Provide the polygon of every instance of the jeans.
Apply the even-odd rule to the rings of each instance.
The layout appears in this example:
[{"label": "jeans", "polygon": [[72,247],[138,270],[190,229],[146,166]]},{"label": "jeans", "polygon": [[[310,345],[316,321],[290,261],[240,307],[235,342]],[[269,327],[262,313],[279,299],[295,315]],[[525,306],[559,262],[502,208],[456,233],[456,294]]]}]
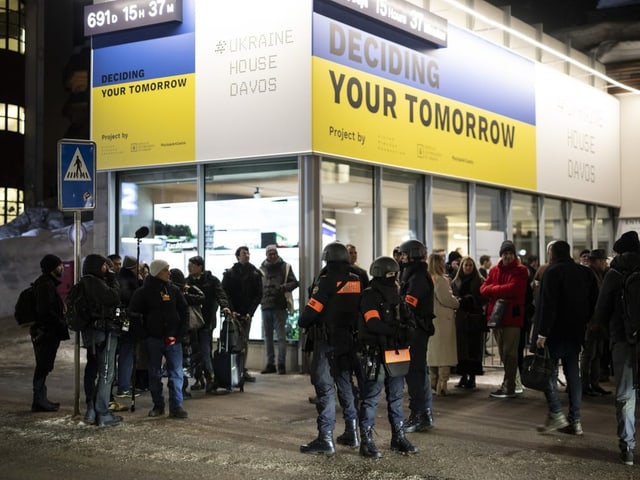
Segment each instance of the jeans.
[{"label": "jeans", "polygon": [[315,341],[311,367],[311,381],[314,386],[317,395],[316,408],[318,413],[317,424],[318,430],[322,435],[334,431],[336,416],[336,386],[340,404],[342,408],[345,421],[358,419],[353,391],[352,379],[350,370],[340,370],[336,371],[331,367],[332,363],[333,348],[323,342]]},{"label": "jeans", "polygon": [[433,396],[428,374],[428,368],[426,359],[427,351],[428,338],[422,330],[416,329],[410,343],[411,353],[411,357],[409,371],[405,377],[410,398],[409,405],[411,412],[425,412],[432,408],[432,400]]},{"label": "jeans", "polygon": [[205,327],[197,331],[198,343],[200,347],[200,353],[202,361],[203,370],[210,375],[213,373],[212,356],[212,331]]},{"label": "jeans", "polygon": [[262,309],[262,316],[267,358],[267,365],[276,365],[275,361],[274,342],[274,330],[276,331],[278,343],[278,359],[277,363],[278,367],[284,367],[286,363],[286,322],[288,315],[287,310],[272,308]]},{"label": "jeans", "polygon": [[511,394],[515,392],[516,386],[516,379],[518,372],[518,351],[520,340],[520,335],[521,329],[518,327],[502,327],[494,329],[494,337],[498,346],[500,358],[503,364],[505,370],[503,384],[506,388],[507,392]]},{"label": "jeans", "polygon": [[147,350],[149,379],[149,389],[153,400],[154,408],[164,408],[165,404],[163,393],[162,376],[162,358],[164,357],[166,361],[166,369],[168,373],[169,409],[174,410],[182,406],[183,400],[182,388],[183,384],[183,361],[182,344],[177,342],[172,345],[165,345],[163,338],[151,337],[147,337],[145,341]]},{"label": "jeans", "polygon": [[115,357],[118,341],[118,337],[112,333],[107,333],[105,342],[95,346],[95,355],[97,371],[97,379],[95,387],[95,393],[94,402],[96,415],[100,417],[109,415],[109,405],[113,381],[115,374]]},{"label": "jeans", "polygon": [[637,392],[633,387],[633,370],[631,364],[631,348],[635,348],[625,342],[613,343],[612,350],[613,365],[616,384],[616,395],[615,400],[617,427],[617,432],[619,440],[619,446],[621,450],[628,448],[632,450],[635,449],[635,407],[636,409]]},{"label": "jeans", "polygon": [[376,380],[365,380],[363,390],[361,394],[361,402],[359,415],[361,428],[367,429],[375,425],[376,412],[383,386],[384,385],[387,402],[387,413],[390,425],[394,426],[402,423],[404,419],[403,402],[404,377],[390,377],[386,376],[381,365],[381,371]]},{"label": "jeans", "polygon": [[133,342],[129,340],[122,341],[122,338],[118,350],[118,365],[117,384],[118,382],[117,392],[121,393],[131,390],[132,384],[131,386],[133,362],[134,350],[135,346]]},{"label": "jeans", "polygon": [[550,413],[557,414],[562,412],[562,405],[559,397],[557,388],[558,368],[558,360],[562,362],[563,370],[566,378],[569,401],[569,412],[568,421],[579,421],[581,417],[580,413],[582,394],[582,387],[579,370],[579,364],[578,360],[581,346],[579,342],[570,341],[550,342],[548,344],[549,354],[555,365],[554,370],[546,390],[545,395]]}]

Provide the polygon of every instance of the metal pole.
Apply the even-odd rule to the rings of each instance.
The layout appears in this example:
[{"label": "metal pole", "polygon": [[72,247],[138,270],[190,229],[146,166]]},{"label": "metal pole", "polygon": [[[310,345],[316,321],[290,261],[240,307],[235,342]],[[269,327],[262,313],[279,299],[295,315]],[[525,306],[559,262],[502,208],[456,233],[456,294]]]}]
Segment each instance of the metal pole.
[{"label": "metal pole", "polygon": [[[79,401],[80,395],[80,332],[76,331],[75,333],[74,354],[74,416],[80,415],[80,405]],[[80,250],[81,244],[80,234],[81,226],[81,211],[74,211],[74,285],[80,281],[81,272],[81,268],[80,264],[81,260],[81,254]]]}]

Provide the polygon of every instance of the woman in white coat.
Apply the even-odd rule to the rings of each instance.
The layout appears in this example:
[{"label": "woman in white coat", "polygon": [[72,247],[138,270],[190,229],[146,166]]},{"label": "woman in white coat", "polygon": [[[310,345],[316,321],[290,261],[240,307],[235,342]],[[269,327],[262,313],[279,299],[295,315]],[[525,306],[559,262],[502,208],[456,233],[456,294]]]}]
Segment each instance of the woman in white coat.
[{"label": "woman in white coat", "polygon": [[432,276],[434,287],[434,321],[435,333],[428,341],[427,362],[429,369],[431,387],[437,395],[444,395],[448,393],[447,388],[451,367],[458,363],[455,318],[456,310],[459,306],[459,302],[452,292],[449,279],[445,273],[445,262],[444,257],[438,254],[431,254],[428,260],[428,272]]}]

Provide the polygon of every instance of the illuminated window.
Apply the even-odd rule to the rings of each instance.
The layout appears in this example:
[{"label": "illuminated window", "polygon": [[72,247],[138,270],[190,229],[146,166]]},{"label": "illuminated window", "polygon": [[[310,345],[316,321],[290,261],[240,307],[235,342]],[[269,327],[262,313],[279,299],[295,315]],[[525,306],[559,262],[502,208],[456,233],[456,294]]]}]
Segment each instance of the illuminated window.
[{"label": "illuminated window", "polygon": [[10,104],[0,103],[0,130],[2,130],[24,134],[25,128],[25,112],[24,107]]},{"label": "illuminated window", "polygon": [[24,198],[23,191],[15,188],[0,187],[0,225],[4,225],[10,222],[23,213],[24,209]]},{"label": "illuminated window", "polygon": [[24,2],[21,0],[0,0],[0,48],[24,54],[25,52],[25,32],[24,9]]}]

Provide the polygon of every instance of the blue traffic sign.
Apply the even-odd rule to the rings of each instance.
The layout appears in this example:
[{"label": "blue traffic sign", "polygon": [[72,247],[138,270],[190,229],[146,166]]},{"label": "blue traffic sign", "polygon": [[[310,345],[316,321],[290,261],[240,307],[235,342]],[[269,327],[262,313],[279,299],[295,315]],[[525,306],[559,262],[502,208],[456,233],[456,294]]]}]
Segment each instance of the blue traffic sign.
[{"label": "blue traffic sign", "polygon": [[60,210],[73,210],[77,211],[94,210],[95,206],[96,142],[82,140],[71,140],[63,139],[58,142],[58,202]]}]

